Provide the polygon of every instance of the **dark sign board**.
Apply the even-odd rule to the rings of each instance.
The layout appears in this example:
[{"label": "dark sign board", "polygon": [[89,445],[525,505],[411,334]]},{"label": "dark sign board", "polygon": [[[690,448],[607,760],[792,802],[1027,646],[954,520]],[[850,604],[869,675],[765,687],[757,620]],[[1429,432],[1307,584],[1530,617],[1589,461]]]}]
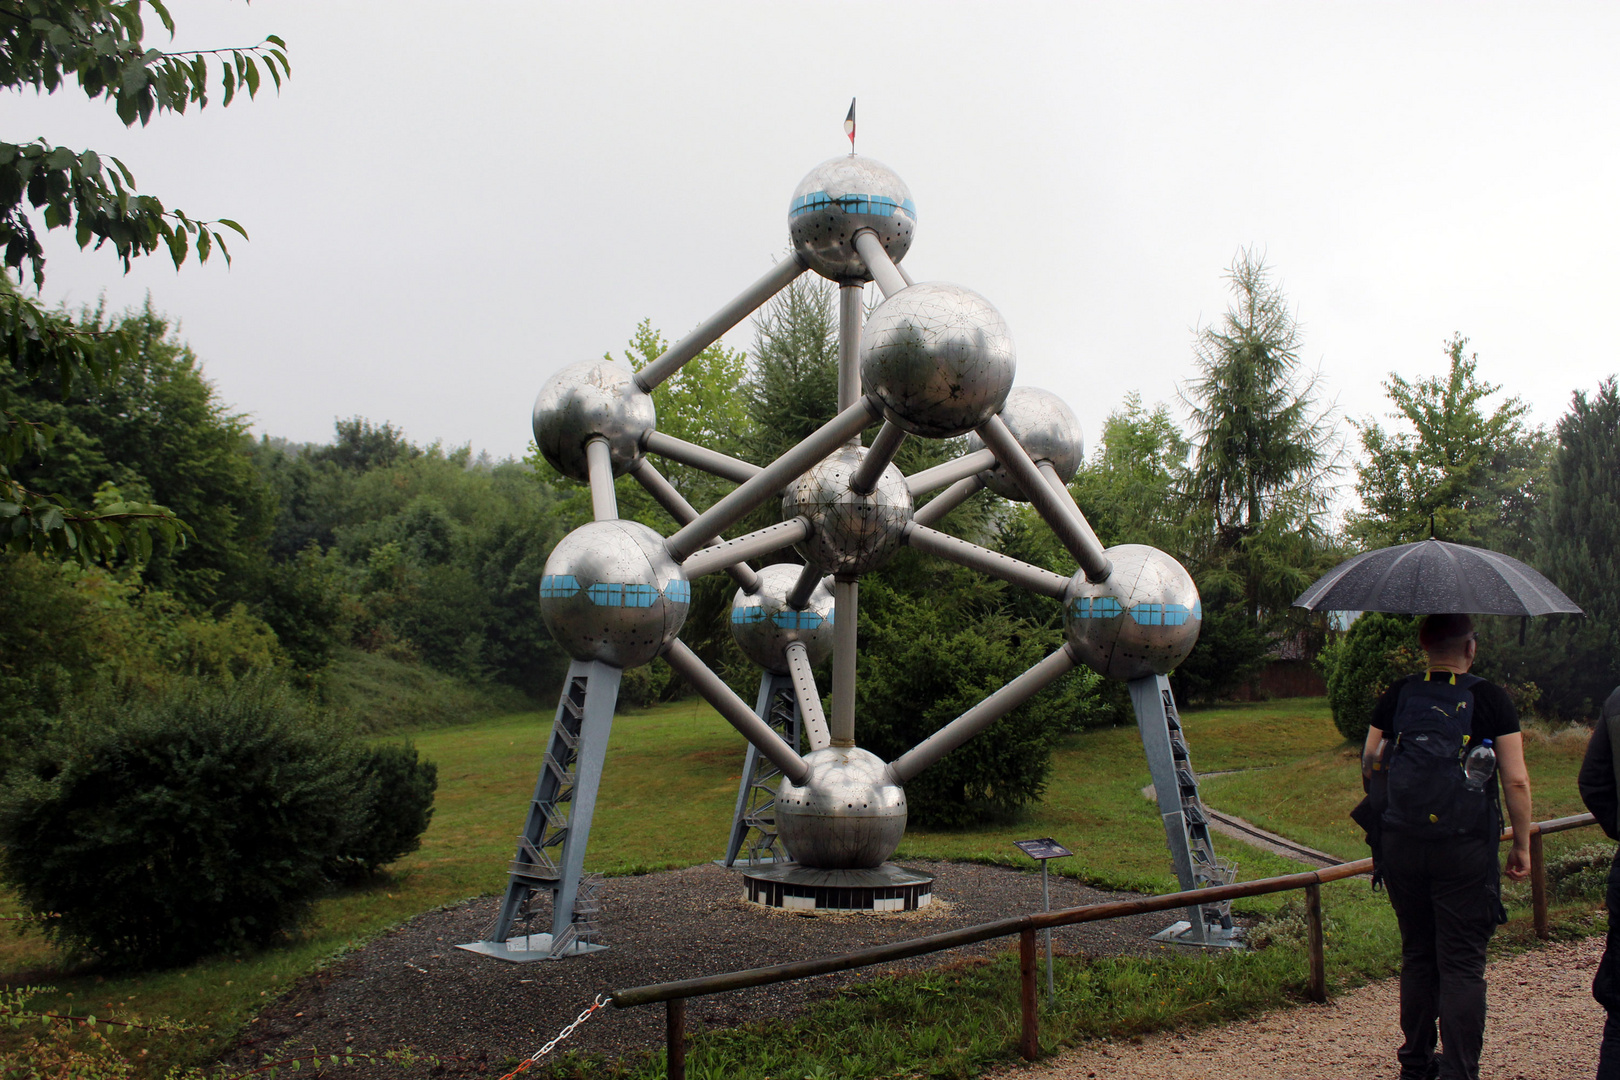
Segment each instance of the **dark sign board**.
[{"label": "dark sign board", "polygon": [[1051,838],[1043,838],[1031,840],[1017,841],[1013,844],[1030,857],[1037,860],[1044,860],[1071,856],[1073,853]]}]

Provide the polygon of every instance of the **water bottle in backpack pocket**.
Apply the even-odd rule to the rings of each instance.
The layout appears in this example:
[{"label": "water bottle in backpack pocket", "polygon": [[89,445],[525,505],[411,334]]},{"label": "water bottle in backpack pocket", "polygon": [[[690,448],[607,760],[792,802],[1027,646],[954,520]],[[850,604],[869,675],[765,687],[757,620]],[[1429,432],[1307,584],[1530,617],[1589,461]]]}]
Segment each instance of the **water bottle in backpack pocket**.
[{"label": "water bottle in backpack pocket", "polygon": [[1474,699],[1470,687],[1480,681],[1476,676],[1460,675],[1441,681],[1422,680],[1409,683],[1401,692],[1389,737],[1392,743],[1385,756],[1387,803],[1381,818],[1385,830],[1427,839],[1490,835],[1494,825],[1491,796],[1495,788],[1469,784],[1463,767],[1473,727]]}]

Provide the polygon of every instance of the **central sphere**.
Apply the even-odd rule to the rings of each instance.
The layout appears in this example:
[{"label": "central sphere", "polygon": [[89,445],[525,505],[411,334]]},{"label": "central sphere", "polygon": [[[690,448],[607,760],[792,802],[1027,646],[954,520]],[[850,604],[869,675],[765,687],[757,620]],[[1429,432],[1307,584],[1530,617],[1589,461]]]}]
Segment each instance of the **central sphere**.
[{"label": "central sphere", "polygon": [[845,446],[815,465],[790,485],[783,496],[782,509],[784,521],[802,515],[810,521],[811,535],[796,547],[806,561],[830,574],[861,575],[886,563],[902,542],[904,530],[913,513],[912,498],[903,475],[892,463],[885,467],[872,493],[860,496],[850,489],[850,479],[869,451],[866,447]]},{"label": "central sphere", "polygon": [[540,606],[547,629],[572,658],[582,661],[598,660],[622,669],[650,663],[678,633],[690,609],[690,584],[666,548],[662,537],[649,527],[628,519],[589,522],[565,536],[545,562],[540,589]]},{"label": "central sphere", "polygon": [[1170,673],[1185,659],[1197,641],[1201,625],[1201,604],[1195,583],[1182,565],[1169,554],[1147,545],[1123,544],[1105,550],[1114,569],[1105,581],[1092,583],[1081,570],[1072,578],[1064,597],[1065,634],[1083,662],[1103,676],[1127,681],[1150,675]]},{"label": "central sphere", "polygon": [[904,790],[889,777],[885,762],[865,749],[828,747],[804,756],[811,772],[802,786],[783,778],[775,806],[777,830],[790,855],[803,866],[818,869],[864,869],[878,867],[892,855],[904,834],[907,814]]},{"label": "central sphere", "polygon": [[634,383],[634,374],[626,364],[606,359],[587,361],[564,368],[546,381],[535,402],[532,419],[536,445],[546,460],[562,474],[578,481],[589,480],[585,446],[592,438],[601,437],[608,443],[615,476],[622,475],[643,456],[644,443],[656,426],[656,411],[651,397]]},{"label": "central sphere", "polygon": [[[1051,392],[1036,388],[1019,386],[1012,389],[1000,414],[1014,438],[1034,462],[1048,461],[1065,485],[1073,479],[1084,456],[1083,436],[1079,422],[1065,401]],[[997,464],[983,474],[988,487],[997,494],[1014,501],[1029,501],[1002,464]],[[980,450],[985,445],[976,433],[968,435],[967,446],[969,452]]]},{"label": "central sphere", "polygon": [[1013,384],[1016,364],[1012,338],[1002,315],[986,298],[968,288],[941,282],[920,282],[900,290],[875,309],[862,332],[860,355],[862,385],[881,400],[886,418],[912,434],[935,438],[956,437],[973,429],[1003,408]]},{"label": "central sphere", "polygon": [[732,600],[731,627],[734,640],[751,661],[770,671],[785,675],[789,670],[786,655],[787,646],[796,642],[805,645],[808,661],[813,667],[826,659],[833,647],[834,597],[825,582],[818,582],[804,609],[790,608],[786,600],[803,568],[793,563],[779,563],[764,567],[758,573],[759,587],[751,593],[739,588]]},{"label": "central sphere", "polygon": [[871,276],[853,241],[857,231],[873,230],[892,261],[899,264],[909,249],[917,215],[908,187],[890,168],[872,159],[847,154],[824,162],[811,171],[795,189],[789,212],[790,237],[794,249],[816,273],[839,283],[854,284],[871,280]]}]

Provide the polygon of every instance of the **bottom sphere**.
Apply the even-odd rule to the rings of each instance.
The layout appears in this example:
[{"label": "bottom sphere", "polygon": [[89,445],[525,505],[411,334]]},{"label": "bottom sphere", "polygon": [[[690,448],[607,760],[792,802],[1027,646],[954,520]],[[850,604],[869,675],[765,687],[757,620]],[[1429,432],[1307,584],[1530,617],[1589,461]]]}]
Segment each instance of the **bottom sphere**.
[{"label": "bottom sphere", "polygon": [[907,811],[903,788],[889,779],[885,762],[864,749],[828,747],[804,756],[811,772],[802,786],[783,779],[775,806],[777,830],[790,855],[801,865],[821,869],[856,869],[878,867],[896,850],[905,831]]}]

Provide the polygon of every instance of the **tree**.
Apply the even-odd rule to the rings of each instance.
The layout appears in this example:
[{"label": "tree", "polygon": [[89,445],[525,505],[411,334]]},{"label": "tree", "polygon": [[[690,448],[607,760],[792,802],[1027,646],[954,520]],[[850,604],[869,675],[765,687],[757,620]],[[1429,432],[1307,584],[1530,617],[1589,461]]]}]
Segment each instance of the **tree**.
[{"label": "tree", "polygon": [[1445,375],[1410,381],[1393,372],[1384,385],[1396,411],[1389,414],[1410,429],[1387,430],[1370,420],[1357,425],[1366,459],[1357,465],[1357,491],[1364,508],[1349,518],[1349,533],[1369,549],[1422,539],[1434,533],[1444,539],[1524,555],[1530,546],[1552,444],[1544,430],[1524,425],[1529,406],[1516,396],[1503,401],[1487,414],[1483,402],[1502,388],[1477,378],[1478,354],[1464,352],[1469,340],[1458,333],[1445,343],[1450,368]]},{"label": "tree", "polygon": [[1251,624],[1287,611],[1290,600],[1313,581],[1314,555],[1325,546],[1328,484],[1339,466],[1333,413],[1317,403],[1317,378],[1300,372],[1298,324],[1261,258],[1243,250],[1228,272],[1235,300],[1219,324],[1200,330],[1194,356],[1199,373],[1182,394],[1192,416],[1195,450],[1188,495],[1205,523],[1208,548],[1194,561],[1235,575]]},{"label": "tree", "polygon": [[1534,621],[1534,632],[1527,635],[1524,672],[1536,682],[1544,706],[1566,718],[1591,717],[1620,680],[1620,520],[1620,391],[1613,376],[1601,383],[1595,393],[1576,392],[1569,412],[1558,421],[1545,507],[1537,537],[1534,563],[1584,610],[1586,617],[1558,616]]},{"label": "tree", "polygon": [[1157,404],[1151,413],[1143,406],[1140,395],[1133,392],[1106,419],[1096,447],[1071,484],[1077,502],[1104,544],[1145,543],[1182,555],[1190,547],[1182,505],[1190,446],[1164,404]]},{"label": "tree", "polygon": [[[217,76],[227,106],[241,88],[254,97],[266,72],[277,86],[290,71],[283,42],[275,36],[248,48],[169,52],[147,46],[143,8],[157,16],[172,37],[175,25],[161,0],[12,0],[0,17],[0,89],[55,92],[74,81],[90,100],[109,100],[125,125],[146,124],[154,113],[208,105],[208,83]],[[137,193],[135,175],[118,159],[56,146],[42,138],[23,145],[0,141],[0,235],[5,269],[21,275],[26,262],[36,288],[43,286],[45,262],[39,229],[71,228],[79,247],[110,245],[127,272],[133,259],[165,249],[178,269],[193,249],[201,263],[217,248],[230,261],[222,226],[246,237],[245,229],[231,219],[204,220],[167,207],[154,195]],[[88,510],[61,495],[31,489],[12,476],[11,468],[28,455],[43,456],[55,436],[50,426],[13,417],[10,396],[0,391],[0,533],[10,549],[75,554],[82,560],[107,557],[120,544],[140,559],[151,549],[152,534],[173,542],[187,533],[174,514],[160,505],[128,501],[116,490],[102,491]],[[76,384],[99,384],[114,375],[133,345],[114,330],[79,325],[16,291],[7,273],[0,273],[0,354],[25,382],[53,372],[60,391],[70,393]]]}]

